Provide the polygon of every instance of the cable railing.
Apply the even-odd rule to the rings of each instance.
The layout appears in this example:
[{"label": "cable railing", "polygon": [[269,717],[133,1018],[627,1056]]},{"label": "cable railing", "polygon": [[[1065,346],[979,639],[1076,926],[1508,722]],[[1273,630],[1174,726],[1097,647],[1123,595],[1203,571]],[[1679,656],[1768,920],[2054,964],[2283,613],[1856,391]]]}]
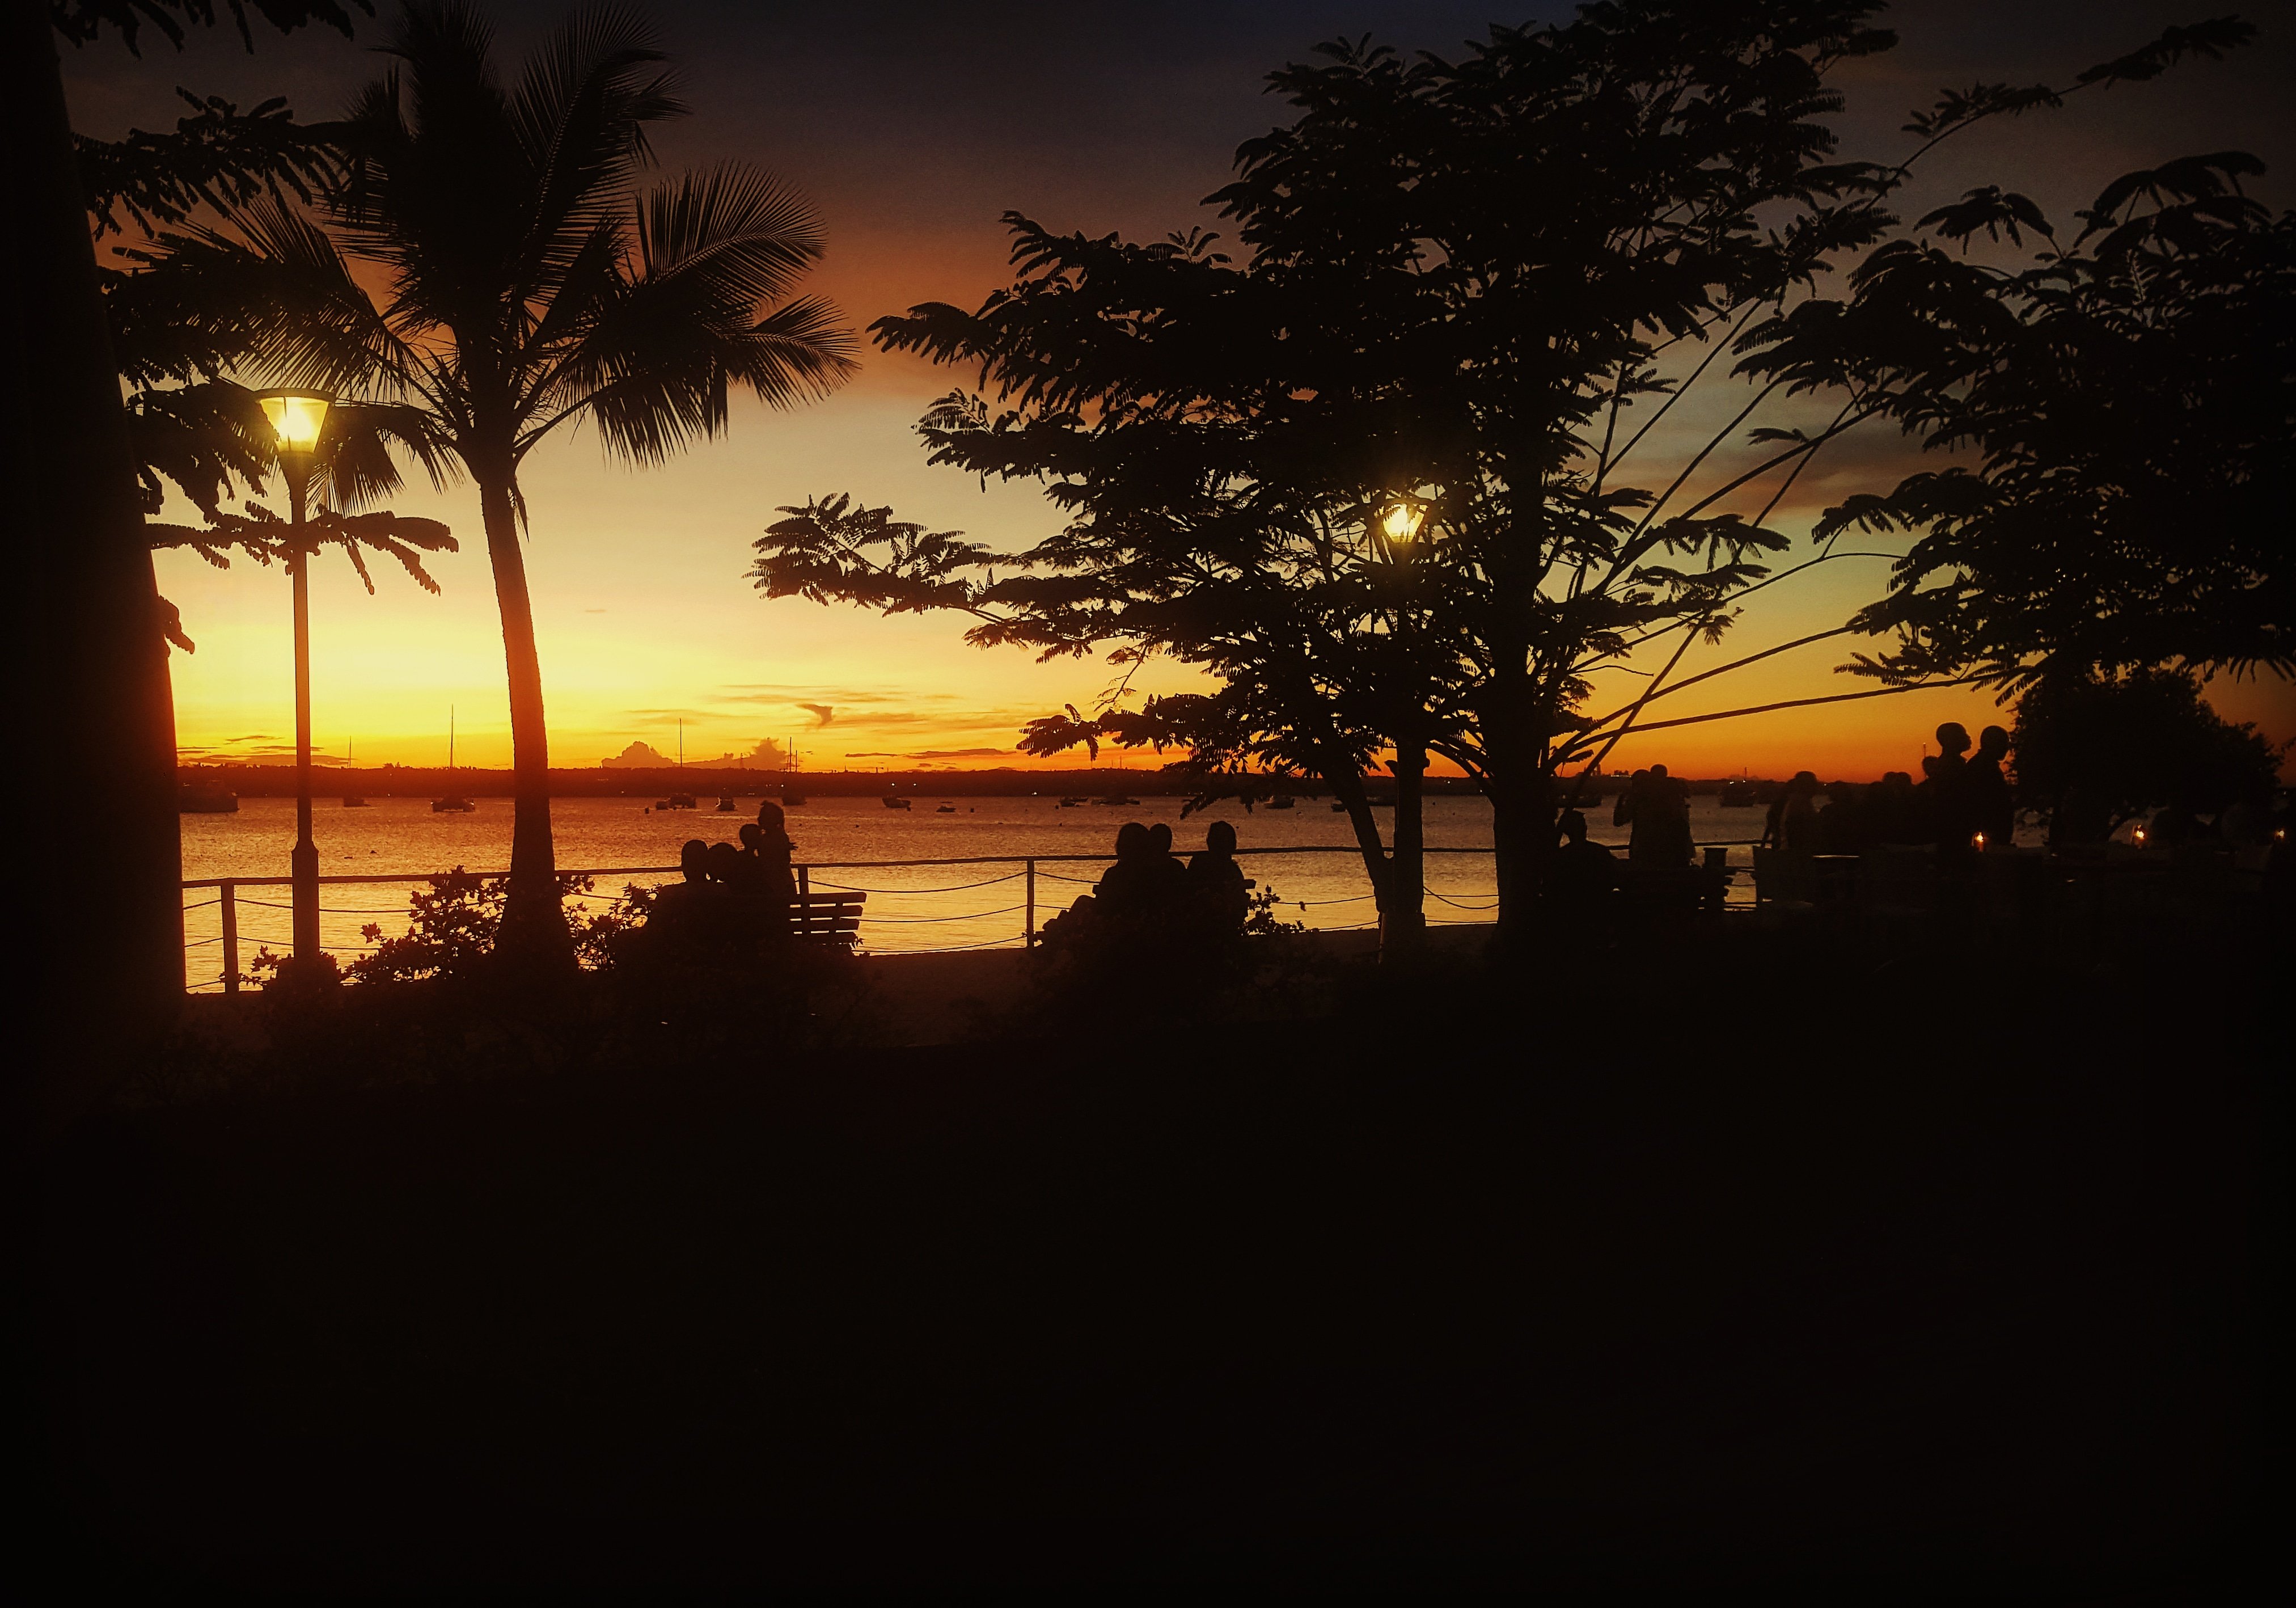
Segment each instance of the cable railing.
[{"label": "cable railing", "polygon": [[[990,901],[983,908],[863,909],[859,936],[864,948],[873,954],[944,953],[1034,946],[1041,932],[1040,915],[1056,915],[1099,878],[1053,867],[1105,866],[1117,857],[1111,852],[972,856],[926,858],[804,862],[791,866],[800,894],[859,894],[873,902],[981,894]],[[286,949],[292,901],[258,894],[292,887],[291,875],[194,878],[181,883],[185,894],[212,893],[184,907],[186,918],[213,909],[217,915],[185,941],[186,987],[193,991],[240,992],[242,948],[250,945]],[[1278,898],[1277,915],[1302,915],[1319,931],[1367,931],[1377,925],[1368,889],[1326,898]],[[346,918],[406,918],[410,909],[343,892],[344,904],[321,903],[323,948],[340,956],[372,953],[379,945],[347,935]],[[1442,911],[1429,914],[1430,926],[1488,925],[1496,911],[1496,890],[1448,885],[1423,889]],[[321,875],[322,889],[427,887],[442,873],[422,872]],[[858,882],[844,879],[853,874],[972,867],[1014,866],[1004,874],[903,887],[898,877],[865,876]],[[675,880],[683,874],[680,866],[650,865],[562,869],[563,878]],[[1352,843],[1237,848],[1239,860],[1339,855],[1359,860],[1361,850]],[[568,902],[594,910],[611,907],[625,895],[593,890],[563,894]],[[1493,855],[1489,846],[1428,845],[1428,857]],[[219,947],[216,972],[193,981],[193,966]],[[1701,848],[1751,848],[1752,840],[1701,844]],[[985,932],[978,923],[1003,923],[1017,915],[1019,923]],[[482,881],[506,874],[485,871]]]}]

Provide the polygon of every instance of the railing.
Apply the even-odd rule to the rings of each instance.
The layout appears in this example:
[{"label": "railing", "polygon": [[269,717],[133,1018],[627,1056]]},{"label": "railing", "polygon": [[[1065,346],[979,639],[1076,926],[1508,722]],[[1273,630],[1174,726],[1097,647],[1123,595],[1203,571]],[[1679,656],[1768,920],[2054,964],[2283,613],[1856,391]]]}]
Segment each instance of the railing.
[{"label": "railing", "polygon": [[[1032,945],[1037,940],[1040,882],[1089,890],[1098,877],[1071,875],[1046,866],[1111,864],[1113,853],[1091,853],[803,863],[792,866],[800,891],[861,892],[876,898],[938,897],[1021,882],[1019,903],[996,908],[923,915],[865,915],[864,932],[929,927],[1020,915],[1019,933],[969,943],[908,945],[880,953],[949,952]],[[215,898],[185,906],[185,915],[219,906],[219,931],[186,942],[186,984],[194,991],[219,987],[228,996],[241,991],[241,905],[286,912],[289,901],[242,898],[242,890],[290,889],[289,875],[190,879],[181,884],[186,893],[213,890]],[[945,886],[884,887],[824,880],[820,873],[1009,865],[1019,868],[1003,875]],[[1427,897],[1460,915],[1431,915],[1431,926],[1488,924],[1496,907],[1495,890],[1426,887]],[[439,873],[326,874],[316,879],[322,887],[426,885]],[[591,878],[674,878],[683,874],[678,866],[635,866],[562,870],[560,875]],[[1238,859],[1324,855],[1361,856],[1354,844],[1238,848]],[[1371,902],[1374,896],[1367,890],[1336,898],[1281,900],[1282,907],[1308,913]],[[221,964],[217,975],[193,984],[188,978],[196,952],[219,944]],[[406,916],[406,907],[322,906],[322,915]],[[1427,856],[1492,855],[1489,846],[1428,846]],[[1316,922],[1321,931],[1360,931],[1376,926],[1375,918],[1349,923]],[[611,905],[620,893],[569,894],[578,904]],[[337,954],[370,950],[373,945],[332,942],[325,947]],[[1749,839],[1701,844],[1701,848],[1751,848]],[[1056,898],[1055,914],[1075,896]]]}]

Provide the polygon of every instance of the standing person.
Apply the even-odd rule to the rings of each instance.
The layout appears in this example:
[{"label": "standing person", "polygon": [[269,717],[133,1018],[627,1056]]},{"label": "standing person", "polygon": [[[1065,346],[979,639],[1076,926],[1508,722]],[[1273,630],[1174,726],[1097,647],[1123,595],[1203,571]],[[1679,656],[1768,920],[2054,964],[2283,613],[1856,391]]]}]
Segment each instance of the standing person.
[{"label": "standing person", "polygon": [[[760,800],[755,831],[755,851],[762,870],[762,894],[768,903],[778,906],[783,915],[778,926],[787,928],[787,912],[795,904],[797,893],[792,866],[793,846],[787,833],[785,811],[778,802],[768,799]],[[749,830],[742,833],[745,842],[752,841]]]},{"label": "standing person", "polygon": [[1819,847],[1819,815],[1815,802],[1820,785],[1813,771],[1803,770],[1796,773],[1770,808],[1762,839],[1766,845],[1797,853],[1815,852]]},{"label": "standing person", "polygon": [[1946,722],[1936,728],[1935,736],[1940,751],[1938,756],[1924,762],[1930,791],[1930,815],[1940,856],[1953,858],[1968,853],[1978,827],[1971,792],[1970,765],[1966,756],[1972,743],[1964,726],[1957,722]]},{"label": "standing person", "polygon": [[2015,824],[2013,796],[2003,767],[2012,742],[2009,731],[1994,724],[1982,728],[1976,754],[1967,764],[1966,786],[1975,832],[1982,834],[1987,848],[2007,848],[2013,843]]},{"label": "standing person", "polygon": [[1628,859],[1632,864],[1671,867],[1687,866],[1693,855],[1688,816],[1687,785],[1670,776],[1666,765],[1659,764],[1635,774],[1614,810],[1613,825],[1630,825]]}]

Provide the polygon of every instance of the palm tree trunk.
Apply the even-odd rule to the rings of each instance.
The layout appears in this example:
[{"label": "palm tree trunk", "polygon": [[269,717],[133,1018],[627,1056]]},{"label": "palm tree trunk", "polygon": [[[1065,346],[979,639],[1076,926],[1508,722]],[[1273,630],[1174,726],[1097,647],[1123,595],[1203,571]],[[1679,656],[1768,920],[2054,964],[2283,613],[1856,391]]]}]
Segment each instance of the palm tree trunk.
[{"label": "palm tree trunk", "polygon": [[570,941],[561,916],[551,823],[546,726],[543,690],[523,554],[507,474],[492,473],[480,480],[482,514],[504,638],[513,747],[514,825],[509,891],[498,945],[504,956],[515,960],[571,959]]},{"label": "palm tree trunk", "polygon": [[8,0],[1,40],[18,223],[7,252],[6,385],[20,404],[9,428],[16,576],[12,645],[20,657],[12,687],[29,737],[51,757],[16,792],[19,808],[66,788],[74,800],[70,845],[31,855],[31,926],[38,931],[32,993],[51,1017],[58,1061],[75,1079],[165,1027],[181,998],[184,960],[172,697],[156,587],[47,8],[42,0]]}]

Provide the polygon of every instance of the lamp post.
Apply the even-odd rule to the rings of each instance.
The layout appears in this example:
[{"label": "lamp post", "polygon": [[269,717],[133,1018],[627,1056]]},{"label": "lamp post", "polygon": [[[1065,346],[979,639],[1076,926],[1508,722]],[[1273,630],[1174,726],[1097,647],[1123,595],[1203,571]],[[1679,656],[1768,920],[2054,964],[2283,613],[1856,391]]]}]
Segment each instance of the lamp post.
[{"label": "lamp post", "polygon": [[291,857],[293,956],[299,964],[310,964],[320,951],[318,857],[313,835],[308,572],[309,553],[304,537],[307,494],[320,438],[332,398],[324,392],[275,389],[258,397],[277,439],[277,455],[291,512],[288,565],[292,589],[297,775],[297,841]]},{"label": "lamp post", "polygon": [[[1423,719],[1424,699],[1414,695],[1413,714],[1394,734],[1396,757],[1390,767],[1396,777],[1397,793],[1390,875],[1397,887],[1410,890],[1408,896],[1392,898],[1393,908],[1380,911],[1380,950],[1382,960],[1398,959],[1421,948],[1425,929],[1423,898],[1424,868],[1423,778],[1427,762]],[[1401,572],[1409,572],[1425,548],[1421,537],[1426,506],[1414,499],[1399,499],[1389,505],[1379,515],[1378,528],[1387,560]]]}]

